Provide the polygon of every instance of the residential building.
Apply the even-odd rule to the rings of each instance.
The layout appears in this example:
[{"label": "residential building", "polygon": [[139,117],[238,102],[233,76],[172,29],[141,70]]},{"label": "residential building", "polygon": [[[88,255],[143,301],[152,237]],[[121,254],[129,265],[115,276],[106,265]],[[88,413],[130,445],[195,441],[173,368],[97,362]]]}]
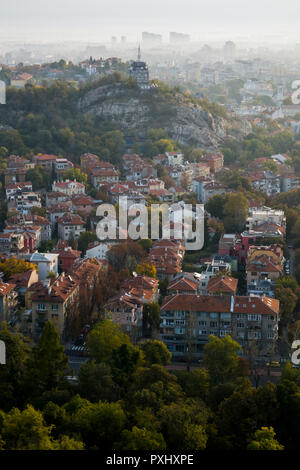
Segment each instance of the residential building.
[{"label": "residential building", "polygon": [[23,304],[24,305],[26,294],[28,290],[33,284],[38,282],[38,273],[36,269],[27,270],[29,271],[13,274],[9,279],[9,283],[14,284],[15,286],[14,290],[16,291]]},{"label": "residential building", "polygon": [[279,226],[286,227],[286,218],[283,210],[276,209],[272,209],[265,206],[261,208],[253,207],[249,209],[249,213],[248,217],[246,221],[246,230],[252,230],[256,227],[258,227],[263,223],[273,223]]},{"label": "residential building", "polygon": [[66,213],[61,217],[57,220],[58,228],[58,234],[59,238],[65,241],[69,241],[71,235],[76,241],[81,233],[85,232],[85,227],[84,229],[85,222],[80,216],[76,214]]},{"label": "residential building", "polygon": [[65,336],[65,328],[68,317],[72,314],[72,305],[78,302],[79,288],[78,283],[73,280],[69,275],[61,274],[58,278],[50,280],[45,280],[32,285],[29,290],[30,294],[30,301],[32,313],[32,334],[34,339],[37,339],[42,334],[43,328],[46,322],[49,321],[54,324],[58,332],[62,338]]},{"label": "residential building", "polygon": [[85,194],[85,187],[83,183],[78,182],[75,180],[73,181],[67,180],[63,182],[59,182],[55,181],[52,185],[52,191],[55,192],[59,192],[64,194],[70,197],[74,195],[83,194]]},{"label": "residential building", "polygon": [[15,284],[0,282],[0,322],[6,321],[10,320],[11,315],[15,312],[18,304],[17,295],[18,295],[15,289]]},{"label": "residential building", "polygon": [[210,278],[207,284],[206,289],[206,294],[211,295],[231,295],[235,296],[237,293],[238,283],[238,279],[228,276],[220,274]]},{"label": "residential building", "polygon": [[[183,357],[187,352],[187,347],[193,345],[194,357],[201,357],[204,345],[208,342],[209,335],[214,335],[218,337],[229,335],[240,343],[242,347],[246,347],[250,340],[256,340],[258,347],[268,347],[273,348],[278,335],[279,309],[279,301],[268,297],[220,296],[208,296],[189,294],[178,294],[174,296],[167,297],[161,307],[161,327],[160,331],[162,340],[171,352],[174,357]],[[188,337],[191,329],[193,333]]]},{"label": "residential building", "polygon": [[44,253],[34,252],[34,253],[23,256],[27,261],[36,265],[38,269],[38,275],[39,281],[47,280],[49,273],[54,273],[56,277],[58,273],[58,254],[48,253]]},{"label": "residential building", "polygon": [[56,246],[52,249],[51,253],[58,254],[58,272],[61,273],[63,272],[68,273],[72,270],[74,264],[81,256],[81,251],[73,249],[69,246],[67,241],[59,240]]}]

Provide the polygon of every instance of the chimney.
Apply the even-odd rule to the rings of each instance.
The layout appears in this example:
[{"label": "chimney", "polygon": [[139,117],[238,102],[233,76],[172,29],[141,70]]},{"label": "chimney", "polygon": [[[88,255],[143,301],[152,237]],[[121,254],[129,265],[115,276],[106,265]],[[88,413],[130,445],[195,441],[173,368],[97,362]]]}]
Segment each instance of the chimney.
[{"label": "chimney", "polygon": [[230,311],[232,314],[234,310],[234,296],[231,296],[231,300]]}]

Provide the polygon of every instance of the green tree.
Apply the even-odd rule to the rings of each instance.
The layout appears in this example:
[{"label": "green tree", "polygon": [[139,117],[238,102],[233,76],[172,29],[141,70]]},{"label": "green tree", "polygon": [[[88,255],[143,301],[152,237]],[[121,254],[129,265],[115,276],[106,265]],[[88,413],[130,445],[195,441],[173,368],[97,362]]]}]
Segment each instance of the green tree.
[{"label": "green tree", "polygon": [[78,389],[80,396],[87,399],[92,402],[97,402],[100,400],[105,401],[109,401],[115,398],[117,393],[116,386],[113,380],[110,366],[103,363],[96,363],[93,359],[92,361],[88,361],[81,366],[78,375],[79,384]]},{"label": "green tree", "polygon": [[208,342],[204,347],[203,363],[208,370],[211,380],[213,384],[222,383],[235,377],[239,364],[239,358],[238,353],[241,349],[241,346],[228,335],[223,338],[219,338],[210,334]]},{"label": "green tree", "polygon": [[41,412],[34,409],[31,405],[27,405],[24,411],[14,408],[7,414],[0,411],[0,430],[4,443],[5,450],[83,450],[84,447],[82,442],[64,435],[60,436],[58,440],[54,440],[51,434],[54,425],[47,426]]},{"label": "green tree", "polygon": [[165,365],[169,364],[172,356],[170,352],[167,348],[163,342],[156,340],[145,340],[140,346],[144,354],[147,365],[158,364]]},{"label": "green tree", "polygon": [[256,431],[254,435],[253,439],[248,445],[246,450],[284,450],[284,446],[281,445],[275,438],[275,433],[273,427],[262,427],[261,429]]},{"label": "green tree", "polygon": [[230,194],[224,207],[224,225],[227,232],[241,232],[245,224],[248,212],[248,201],[246,197],[241,193],[237,193],[235,194]]},{"label": "green tree", "polygon": [[121,407],[120,403],[113,403],[101,402],[93,404],[85,400],[81,402],[80,407],[75,410],[70,416],[72,429],[76,432],[80,433],[86,448],[90,450],[97,449],[112,449],[113,443],[119,441],[121,433],[125,426],[126,419],[126,415]]},{"label": "green tree", "polygon": [[143,306],[143,326],[144,336],[151,336],[155,330],[159,329],[161,320],[160,317],[160,307],[158,303],[156,302],[149,302]]},{"label": "green tree", "polygon": [[10,450],[54,450],[54,444],[51,438],[51,432],[52,426],[46,426],[41,412],[34,409],[31,405],[27,405],[24,411],[14,408],[7,414],[2,414],[2,424],[0,427],[1,431],[0,432],[5,443],[5,449]]},{"label": "green tree", "polygon": [[88,249],[88,245],[93,242],[98,240],[97,236],[95,233],[88,231],[81,233],[78,239],[78,250],[85,254],[86,250]]},{"label": "green tree", "polygon": [[112,359],[112,350],[117,349],[124,344],[126,345],[130,345],[130,340],[129,336],[122,331],[119,325],[116,324],[107,319],[105,319],[96,325],[90,332],[87,339],[87,346],[89,350],[91,359],[93,359],[98,363],[105,363],[110,364]]},{"label": "green tree", "polygon": [[21,334],[11,330],[6,322],[0,323],[0,340],[5,342],[6,348],[6,364],[0,366],[0,409],[4,410],[8,410],[13,406],[20,406],[24,404],[24,388],[25,364],[30,354],[29,341]]},{"label": "green tree", "polygon": [[68,366],[68,358],[64,353],[64,349],[60,342],[59,335],[54,325],[48,320],[43,328],[43,332],[38,341],[38,345],[33,348],[32,352],[32,356],[27,363],[27,371],[28,385],[34,395],[39,396],[44,391],[51,390],[61,385],[66,375]]},{"label": "green tree", "polygon": [[72,168],[64,172],[63,177],[64,179],[75,180],[84,184],[87,184],[88,175],[80,170],[79,168]]},{"label": "green tree", "polygon": [[127,430],[122,431],[121,438],[120,442],[116,443],[114,447],[118,450],[129,450],[133,451],[150,450],[166,450],[166,444],[163,437],[161,433],[154,432],[149,430],[145,428],[141,428],[133,426],[131,431]]}]

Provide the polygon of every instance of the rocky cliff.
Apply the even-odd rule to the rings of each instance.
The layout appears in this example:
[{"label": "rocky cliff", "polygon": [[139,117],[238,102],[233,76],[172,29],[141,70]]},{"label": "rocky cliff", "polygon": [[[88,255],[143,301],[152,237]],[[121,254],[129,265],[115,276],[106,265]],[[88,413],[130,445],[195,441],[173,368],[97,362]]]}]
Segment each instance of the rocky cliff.
[{"label": "rocky cliff", "polygon": [[161,89],[158,85],[147,91],[141,91],[134,87],[127,86],[121,82],[93,88],[82,95],[78,103],[78,108],[81,112],[91,114],[119,124],[125,131],[134,131],[142,138],[150,128],[162,128],[166,130],[171,138],[183,144],[187,144],[206,149],[215,149],[219,147],[226,136],[240,138],[252,130],[250,125],[242,121],[233,119],[219,110],[215,106],[208,103],[195,100],[175,89]]}]

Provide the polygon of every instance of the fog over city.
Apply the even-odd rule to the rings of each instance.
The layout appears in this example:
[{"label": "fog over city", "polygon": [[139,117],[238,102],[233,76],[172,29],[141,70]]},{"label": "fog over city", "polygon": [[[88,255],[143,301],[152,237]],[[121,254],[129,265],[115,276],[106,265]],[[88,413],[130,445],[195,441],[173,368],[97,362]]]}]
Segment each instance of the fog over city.
[{"label": "fog over city", "polygon": [[188,0],[184,2],[177,0],[153,0],[149,2],[145,0],[99,0],[53,0],[49,2],[45,0],[1,0],[0,23],[1,40],[18,40],[39,42],[67,40],[98,41],[109,40],[111,35],[127,35],[129,41],[138,41],[142,31],[150,30],[162,34],[164,42],[168,40],[168,32],[174,30],[190,34],[193,41],[228,39],[229,34],[232,39],[248,40],[250,42],[265,41],[284,44],[290,41],[299,39],[298,27],[300,12],[300,3],[296,0],[288,0],[284,2],[275,2],[271,0],[253,0],[249,2],[234,0]]}]

